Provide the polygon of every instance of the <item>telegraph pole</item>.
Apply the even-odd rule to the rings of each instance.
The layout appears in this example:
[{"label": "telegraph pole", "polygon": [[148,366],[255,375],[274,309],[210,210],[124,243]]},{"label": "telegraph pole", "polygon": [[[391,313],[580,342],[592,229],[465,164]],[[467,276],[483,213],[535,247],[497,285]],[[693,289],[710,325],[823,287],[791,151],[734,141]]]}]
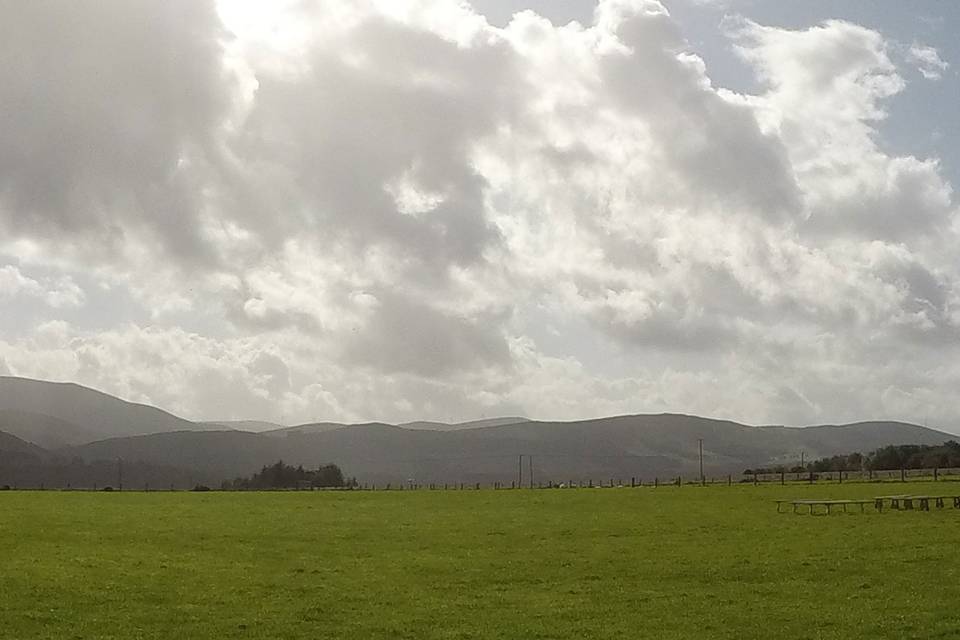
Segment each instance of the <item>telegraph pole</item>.
[{"label": "telegraph pole", "polygon": [[699,455],[699,468],[701,481],[701,485],[705,487],[705,479],[703,469],[703,446],[702,448],[703,438],[698,439]]}]

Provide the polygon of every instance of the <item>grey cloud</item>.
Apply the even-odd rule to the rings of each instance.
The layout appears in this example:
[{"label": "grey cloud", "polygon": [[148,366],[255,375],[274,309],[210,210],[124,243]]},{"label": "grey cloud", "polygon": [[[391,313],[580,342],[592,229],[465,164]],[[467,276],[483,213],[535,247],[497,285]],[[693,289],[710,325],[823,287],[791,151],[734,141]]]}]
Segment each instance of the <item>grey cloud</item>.
[{"label": "grey cloud", "polygon": [[222,36],[213,2],[189,0],[164,2],[113,0],[84,3],[39,0],[28,2],[5,1],[0,8],[0,86],[3,92],[0,126],[0,221],[10,235],[55,238],[61,245],[72,240],[93,243],[99,253],[120,248],[130,237],[146,232],[182,259],[207,253],[196,231],[201,187],[190,174],[198,171],[228,102],[219,41]]},{"label": "grey cloud", "polygon": [[483,315],[469,319],[441,312],[428,304],[416,302],[398,293],[390,292],[379,292],[375,294],[379,303],[366,325],[353,332],[344,346],[345,361],[375,368],[388,373],[407,372],[429,377],[439,377],[489,366],[505,367],[509,365],[510,357],[508,347],[500,328],[502,318]]},{"label": "grey cloud", "polygon": [[659,312],[641,322],[623,323],[610,317],[609,311],[605,315],[605,329],[612,335],[629,345],[669,351],[717,351],[737,345],[739,336],[737,330],[722,317],[714,316],[685,316],[680,312],[671,309],[665,312]]},{"label": "grey cloud", "polygon": [[[828,195],[812,210],[809,218],[799,226],[804,233],[823,236],[851,235],[896,242],[908,242],[922,236],[945,233],[950,227],[952,214],[950,210],[952,195],[950,187],[939,177],[936,162],[930,161],[924,162],[911,158],[893,159],[888,166],[878,169],[884,173],[877,181],[873,175],[847,177],[852,184],[834,198]],[[837,166],[825,166],[821,171],[830,176],[826,179],[835,179],[839,172]]]},{"label": "grey cloud", "polygon": [[719,197],[727,207],[748,207],[758,213],[775,218],[794,218],[800,211],[800,198],[786,151],[776,138],[762,133],[753,110],[727,102],[707,85],[699,67],[689,55],[685,62],[679,57],[687,47],[678,27],[666,14],[638,12],[624,15],[616,30],[617,37],[630,48],[630,54],[610,53],[603,60],[601,70],[606,87],[627,112],[635,113],[656,131],[657,152],[663,164],[664,178],[699,206],[712,206]]},{"label": "grey cloud", "polygon": [[[442,273],[449,264],[469,264],[481,260],[484,248],[499,243],[499,234],[486,218],[482,200],[485,181],[474,169],[470,159],[471,145],[495,126],[510,111],[513,60],[505,44],[464,49],[436,35],[381,18],[370,18],[343,36],[343,41],[321,43],[310,53],[304,77],[278,77],[261,70],[252,114],[233,145],[236,153],[259,171],[266,166],[272,183],[264,190],[284,190],[278,201],[257,200],[258,207],[281,209],[250,211],[249,224],[261,228],[268,221],[264,234],[278,233],[280,237],[307,232],[363,248],[383,244],[406,259]],[[434,209],[415,216],[402,213],[385,187],[406,175],[421,189],[442,194],[443,202]],[[353,64],[344,59],[344,50],[362,51],[362,62]]]},{"label": "grey cloud", "polygon": [[275,354],[267,352],[260,352],[253,361],[249,368],[252,373],[264,379],[264,387],[272,397],[276,398],[280,396],[291,388],[290,371],[283,359]]},{"label": "grey cloud", "polygon": [[[743,338],[739,326],[742,319],[755,320],[763,311],[761,301],[746,292],[736,278],[727,270],[716,265],[687,265],[683,289],[673,289],[668,285],[644,294],[642,301],[621,305],[604,301],[592,311],[591,318],[595,326],[626,345],[669,351],[714,352],[736,346]],[[608,288],[595,290],[593,295],[630,295],[630,287]],[[663,273],[664,279],[675,279],[671,274]]]}]

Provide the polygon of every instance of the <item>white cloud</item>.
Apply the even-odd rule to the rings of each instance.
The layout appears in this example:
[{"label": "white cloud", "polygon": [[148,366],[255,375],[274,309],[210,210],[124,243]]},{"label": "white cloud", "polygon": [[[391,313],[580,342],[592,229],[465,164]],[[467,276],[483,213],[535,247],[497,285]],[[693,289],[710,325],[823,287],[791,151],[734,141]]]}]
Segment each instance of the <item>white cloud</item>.
[{"label": "white cloud", "polygon": [[950,65],[945,61],[941,59],[937,50],[933,47],[914,44],[909,48],[907,55],[907,60],[915,64],[918,70],[923,77],[929,80],[938,80],[942,78],[943,72],[947,70]]},{"label": "white cloud", "polygon": [[39,280],[23,275],[19,268],[13,265],[0,266],[0,300],[10,300],[19,297],[34,298],[39,299],[49,306],[56,309],[82,306],[86,298],[84,291],[68,276],[62,276],[54,278],[43,278]]}]

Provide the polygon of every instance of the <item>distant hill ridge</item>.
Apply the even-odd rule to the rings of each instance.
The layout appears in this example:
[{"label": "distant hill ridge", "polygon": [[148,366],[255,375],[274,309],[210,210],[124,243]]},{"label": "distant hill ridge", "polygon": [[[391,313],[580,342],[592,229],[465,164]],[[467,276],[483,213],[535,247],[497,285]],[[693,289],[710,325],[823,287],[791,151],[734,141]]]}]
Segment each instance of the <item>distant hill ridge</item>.
[{"label": "distant hill ridge", "polygon": [[[185,471],[183,477],[224,478],[247,475],[279,459],[311,467],[330,462],[338,464],[346,474],[370,482],[508,482],[516,477],[520,455],[533,464],[535,477],[554,481],[686,475],[698,472],[698,441],[703,440],[705,469],[708,474],[738,473],[747,468],[798,461],[802,451],[808,460],[856,451],[868,451],[890,444],[940,444],[952,437],[946,433],[903,422],[879,421],[800,428],[777,426],[753,427],[729,421],[679,414],[632,415],[564,422],[507,417],[452,424],[425,421],[393,425],[378,422],[351,425],[323,422],[288,427],[256,422],[193,423],[151,406],[127,402],[77,385],[0,377],[0,431],[44,447],[30,452],[92,461],[125,460]],[[243,425],[253,425],[260,433],[238,429]]]},{"label": "distant hill ridge", "polygon": [[[51,382],[5,376],[0,378],[0,410],[43,416],[60,421],[59,433],[54,434],[55,426],[49,423],[42,428],[43,435],[39,437],[40,426],[33,431],[29,423],[15,425],[17,435],[31,441],[38,440],[51,443],[58,438],[68,444],[77,444],[97,439],[183,430],[200,430],[208,427],[189,421],[152,406],[125,401],[110,395],[72,383]],[[0,430],[5,429],[5,422],[0,424]]]}]

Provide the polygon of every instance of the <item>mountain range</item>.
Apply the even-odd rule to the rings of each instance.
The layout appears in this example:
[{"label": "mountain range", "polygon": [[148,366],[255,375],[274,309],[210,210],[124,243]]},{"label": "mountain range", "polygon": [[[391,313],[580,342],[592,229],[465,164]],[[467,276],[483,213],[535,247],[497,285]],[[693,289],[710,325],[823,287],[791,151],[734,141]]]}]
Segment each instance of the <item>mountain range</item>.
[{"label": "mountain range", "polygon": [[882,421],[803,427],[749,426],[729,421],[677,414],[633,415],[567,422],[547,422],[511,417],[452,424],[425,421],[394,425],[382,423],[348,424],[324,422],[287,427],[263,422],[193,422],[148,405],[131,403],[83,386],[0,376],[0,484],[122,484],[124,472],[129,486],[186,486],[198,482],[213,483],[250,474],[278,460],[310,467],[332,462],[364,483],[440,483],[509,482],[517,477],[523,455],[523,477],[553,482],[686,476],[697,475],[701,440],[706,475],[741,473],[745,468],[796,463],[803,452],[807,460],[856,451],[868,451],[890,444],[941,444],[952,435],[909,423]]}]

